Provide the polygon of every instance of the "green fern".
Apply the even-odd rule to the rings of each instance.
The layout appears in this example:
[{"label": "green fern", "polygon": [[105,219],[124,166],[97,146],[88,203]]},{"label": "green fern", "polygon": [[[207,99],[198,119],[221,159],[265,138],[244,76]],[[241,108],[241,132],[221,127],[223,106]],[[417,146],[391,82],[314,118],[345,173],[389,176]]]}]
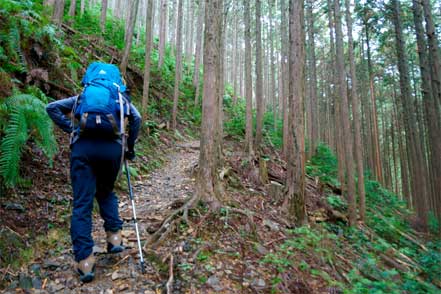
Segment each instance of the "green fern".
[{"label": "green fern", "polygon": [[44,153],[52,164],[52,158],[57,151],[56,142],[54,137],[52,124],[45,112],[45,104],[35,96],[20,94],[9,98],[4,102],[10,114],[8,123],[5,127],[5,135],[0,144],[0,173],[6,185],[12,187],[21,182],[19,171],[21,154],[24,146],[28,139],[32,138],[38,146],[42,149]]}]

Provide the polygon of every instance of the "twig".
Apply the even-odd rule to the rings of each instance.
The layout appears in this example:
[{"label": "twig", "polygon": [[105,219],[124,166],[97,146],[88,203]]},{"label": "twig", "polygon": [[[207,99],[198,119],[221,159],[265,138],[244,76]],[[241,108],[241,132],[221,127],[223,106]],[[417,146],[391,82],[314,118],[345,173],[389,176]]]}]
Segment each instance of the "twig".
[{"label": "twig", "polygon": [[45,280],[43,282],[42,286],[42,290],[44,290],[46,286],[47,282],[48,279],[46,277]]},{"label": "twig", "polygon": [[113,265],[113,267],[114,267],[120,264],[127,259],[130,255],[126,255],[126,256]]},{"label": "twig", "polygon": [[280,237],[276,239],[270,241],[264,244],[266,246],[268,246],[272,244],[283,240],[286,239],[286,236],[281,236],[283,237]]},{"label": "twig", "polygon": [[174,261],[173,254],[170,254],[169,269],[169,278],[167,284],[166,283],[167,294],[172,294],[173,288],[173,282],[174,278],[173,273],[173,269]]}]

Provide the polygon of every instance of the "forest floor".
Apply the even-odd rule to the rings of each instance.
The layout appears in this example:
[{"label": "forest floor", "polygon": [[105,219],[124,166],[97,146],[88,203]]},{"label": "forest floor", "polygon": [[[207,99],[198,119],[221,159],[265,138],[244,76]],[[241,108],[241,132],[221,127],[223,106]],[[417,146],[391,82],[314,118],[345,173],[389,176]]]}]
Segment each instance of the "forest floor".
[{"label": "forest floor", "polygon": [[[123,232],[123,241],[127,248],[123,253],[114,255],[106,254],[105,232],[102,228],[103,223],[96,210],[94,216],[92,233],[95,243],[94,251],[97,258],[96,279],[90,284],[81,284],[74,270],[74,262],[68,240],[62,240],[64,248],[55,253],[51,250],[38,257],[27,269],[17,274],[20,278],[10,287],[27,288],[28,284],[36,288],[33,293],[130,293],[157,293],[162,280],[157,271],[150,262],[146,262],[146,275],[140,274],[137,241],[132,219],[132,207],[127,193],[121,192],[119,196],[120,201],[119,205],[121,217],[124,221]],[[169,153],[166,158],[166,163],[161,167],[147,175],[133,178],[132,183],[136,206],[138,222],[142,241],[146,239],[147,232],[154,232],[168,215],[188,197],[193,194],[194,185],[191,170],[197,163],[199,141],[189,141],[188,142],[178,143]],[[17,293],[15,289],[10,293]]]},{"label": "forest floor", "polygon": [[[17,271],[3,271],[3,277],[8,276],[12,281],[4,293],[144,293],[148,294],[159,293],[175,294],[186,293],[271,293],[273,269],[264,262],[265,257],[287,238],[283,229],[285,222],[278,208],[278,200],[270,197],[262,186],[255,182],[255,175],[248,170],[243,163],[241,147],[229,141],[225,150],[227,168],[223,172],[226,201],[229,205],[217,212],[212,212],[201,203],[189,211],[188,224],[180,218],[171,223],[170,233],[156,246],[143,250],[146,261],[146,274],[141,274],[136,236],[132,220],[132,210],[127,192],[127,184],[123,178],[118,183],[120,213],[124,223],[122,235],[124,243],[129,248],[120,254],[110,255],[106,253],[105,234],[98,211],[94,208],[93,236],[95,243],[94,251],[97,259],[96,277],[92,283],[84,284],[80,282],[76,273],[68,230],[69,221],[58,224],[58,228],[49,231],[43,242],[34,243],[34,256]],[[132,181],[141,238],[143,244],[160,228],[166,218],[182,206],[195,192],[195,174],[199,153],[199,141],[187,140],[174,143],[162,150],[165,158],[162,166],[146,174],[133,176]],[[331,293],[327,283],[320,277],[311,278],[307,273],[291,272],[284,275],[286,293]],[[306,260],[310,266],[324,268],[329,266],[304,255],[298,255],[299,260]],[[311,195],[321,195],[310,179],[308,189]],[[278,174],[274,167],[269,166],[270,175]],[[60,181],[57,190],[68,183]],[[167,284],[170,280],[171,289],[167,292]],[[146,159],[141,155],[137,163]]]}]

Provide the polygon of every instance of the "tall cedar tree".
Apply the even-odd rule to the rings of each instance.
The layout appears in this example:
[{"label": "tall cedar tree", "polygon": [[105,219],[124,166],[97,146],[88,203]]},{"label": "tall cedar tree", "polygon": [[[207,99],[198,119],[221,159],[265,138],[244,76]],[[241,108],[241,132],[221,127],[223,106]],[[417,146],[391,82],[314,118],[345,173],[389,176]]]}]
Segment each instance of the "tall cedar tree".
[{"label": "tall cedar tree", "polygon": [[319,140],[319,128],[318,111],[317,88],[316,56],[315,51],[315,40],[314,15],[313,11],[314,1],[312,0],[308,0],[307,10],[308,28],[309,51],[309,55],[310,63],[309,61],[310,79],[309,83],[310,91],[309,89],[310,97],[309,102],[311,106],[311,113],[307,115],[311,117],[310,121],[311,125],[309,127],[311,130],[309,136],[310,145],[309,148],[309,159],[315,151],[317,144]]},{"label": "tall cedar tree", "polygon": [[151,59],[152,42],[153,42],[152,38],[153,34],[154,22],[152,15],[154,10],[154,0],[149,0],[146,9],[146,38],[145,57],[144,80],[143,88],[142,109],[142,115],[144,122],[147,118],[147,109],[149,94],[150,79]]},{"label": "tall cedar tree", "polygon": [[[65,0],[57,0],[59,1],[55,1],[55,6],[52,17],[53,22],[59,26],[61,26],[63,18],[64,12],[64,10]],[[49,5],[51,5],[50,2]]]},{"label": "tall cedar tree", "polygon": [[364,177],[363,154],[361,132],[360,100],[358,93],[358,82],[356,74],[356,70],[354,52],[354,46],[352,30],[352,20],[350,8],[350,0],[345,0],[346,14],[346,20],[348,35],[348,49],[351,83],[351,96],[355,141],[355,157],[357,169],[359,202],[359,212],[361,221],[364,221],[365,217],[365,188]]},{"label": "tall cedar tree", "polygon": [[102,32],[105,32],[106,20],[108,4],[108,0],[102,0],[101,12],[100,23],[101,28]]},{"label": "tall cedar tree", "polygon": [[195,87],[196,91],[194,103],[196,106],[198,103],[199,95],[199,91],[200,69],[200,65],[202,54],[201,54],[203,43],[203,39],[204,17],[204,1],[199,1],[198,7],[197,34],[196,41],[196,45],[195,62],[194,67],[193,86]]},{"label": "tall cedar tree", "polygon": [[335,14],[336,50],[336,61],[338,76],[337,74],[338,81],[337,85],[340,98],[340,110],[343,135],[343,141],[345,156],[345,166],[347,185],[347,194],[349,213],[349,223],[351,226],[355,225],[357,219],[356,208],[354,168],[353,163],[353,140],[350,123],[348,98],[346,84],[346,79],[344,59],[343,38],[341,19],[340,0],[335,0],[334,4]]},{"label": "tall cedar tree", "polygon": [[207,202],[211,208],[217,209],[220,205],[218,198],[218,191],[217,187],[218,183],[216,169],[217,165],[216,160],[216,154],[217,146],[215,146],[215,138],[217,119],[218,98],[219,68],[219,62],[220,46],[219,33],[221,29],[221,17],[223,6],[223,0],[212,0],[206,1],[205,8],[204,61],[203,59],[204,69],[204,75],[202,109],[201,134],[198,180],[198,189],[199,197]]},{"label": "tall cedar tree", "polygon": [[165,50],[165,46],[167,35],[167,26],[168,20],[167,22],[168,8],[168,1],[166,0],[160,0],[161,5],[160,6],[160,15],[159,32],[160,30],[159,38],[158,53],[159,57],[158,62],[158,67],[161,68],[163,64],[164,60]]},{"label": "tall cedar tree", "polygon": [[256,126],[255,149],[256,153],[260,155],[260,150],[262,142],[263,115],[264,110],[263,107],[263,87],[262,64],[262,38],[261,27],[262,29],[261,20],[261,0],[255,0],[256,7],[255,11],[256,23],[255,31],[256,35],[256,55],[255,72],[256,76],[255,97],[257,110],[256,119]]},{"label": "tall cedar tree", "polygon": [[245,150],[249,158],[253,157],[253,139],[252,116],[252,84],[251,61],[251,28],[250,5],[249,0],[244,0],[244,11],[245,33],[245,85],[246,107],[246,119]]},{"label": "tall cedar tree", "polygon": [[288,218],[293,225],[303,225],[307,220],[305,202],[305,156],[304,133],[304,116],[303,107],[305,92],[305,57],[304,38],[305,34],[304,29],[304,0],[291,0],[289,7],[289,102],[290,114],[288,122],[289,124],[288,143],[287,178],[287,192],[286,199],[288,202]]},{"label": "tall cedar tree", "polygon": [[177,117],[178,104],[179,92],[179,88],[181,80],[182,64],[182,37],[183,15],[183,0],[178,0],[178,7],[177,5],[178,12],[177,17],[178,19],[176,35],[176,60],[175,73],[174,94],[173,98],[172,121],[172,128],[176,131],[177,123],[176,119]]},{"label": "tall cedar tree", "polygon": [[393,23],[394,23],[398,66],[400,77],[401,102],[404,114],[404,124],[406,132],[406,136],[408,152],[410,156],[410,170],[413,201],[418,215],[425,224],[427,213],[427,187],[426,182],[427,178],[422,145],[417,127],[415,124],[416,120],[415,108],[411,93],[408,66],[406,61],[408,60],[405,51],[405,44],[403,39],[400,12],[400,6],[398,0],[391,0],[392,7]]},{"label": "tall cedar tree", "polygon": [[288,54],[289,46],[288,41],[289,39],[286,25],[287,21],[286,2],[285,0],[280,0],[281,16],[281,51],[282,75],[281,73],[282,81],[282,100],[283,122],[282,139],[283,143],[282,146],[282,150],[283,158],[286,159],[288,150],[288,136],[289,128],[288,124],[289,112],[288,98],[289,86],[289,81],[283,77],[288,76]]},{"label": "tall cedar tree", "polygon": [[365,30],[367,52],[367,56],[370,94],[371,111],[372,135],[372,144],[370,144],[372,153],[373,165],[371,167],[375,175],[377,180],[382,183],[383,181],[382,170],[382,166],[380,154],[379,134],[378,129],[378,125],[377,106],[376,102],[374,74],[371,55],[370,25],[369,22],[370,13],[366,13],[364,19],[363,19]]},{"label": "tall cedar tree", "polygon": [[419,61],[421,76],[422,77],[421,82],[425,115],[429,142],[429,161],[431,174],[432,194],[432,207],[440,219],[441,217],[441,203],[439,202],[441,197],[441,135],[440,137],[441,129],[439,111],[435,95],[437,91],[433,91],[433,75],[433,71],[429,64],[429,55],[427,49],[427,43],[425,38],[423,25],[422,6],[420,2],[421,1],[413,0],[413,10],[414,20],[418,50]]},{"label": "tall cedar tree", "polygon": [[71,17],[74,17],[75,16],[76,6],[76,0],[71,0],[70,6],[69,9],[69,14],[67,14]]},{"label": "tall cedar tree", "polygon": [[131,47],[134,33],[134,29],[136,21],[139,3],[139,0],[134,0],[129,8],[130,13],[128,14],[130,15],[126,21],[127,21],[127,29],[125,37],[125,44],[123,52],[123,54],[120,66],[121,71],[123,75],[124,76],[125,76],[128,64]]}]

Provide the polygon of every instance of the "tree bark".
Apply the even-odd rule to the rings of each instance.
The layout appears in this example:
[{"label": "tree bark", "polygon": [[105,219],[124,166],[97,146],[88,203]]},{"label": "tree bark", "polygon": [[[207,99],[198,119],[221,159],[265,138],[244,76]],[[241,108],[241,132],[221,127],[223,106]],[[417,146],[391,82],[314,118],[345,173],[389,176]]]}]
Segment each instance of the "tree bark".
[{"label": "tree bark", "polygon": [[256,153],[260,155],[260,150],[262,142],[263,114],[264,111],[263,106],[263,87],[262,64],[262,44],[261,21],[261,4],[260,0],[256,0],[256,7],[255,11],[256,23],[256,61],[255,68],[256,80],[255,97],[257,110],[256,119],[256,128],[255,149]]},{"label": "tree bark", "polygon": [[153,17],[152,17],[154,9],[154,0],[149,0],[146,9],[146,39],[145,56],[144,79],[143,89],[142,108],[142,113],[143,121],[147,121],[147,110],[149,95],[150,79],[151,61],[152,39],[153,35],[154,21]]},{"label": "tree bark", "polygon": [[245,146],[245,150],[249,158],[252,158],[254,154],[253,151],[253,139],[252,116],[252,89],[251,56],[251,28],[250,5],[249,0],[244,0],[244,10],[245,32],[245,85],[246,107],[246,125]]},{"label": "tree bark", "polygon": [[198,191],[199,197],[207,202],[211,208],[217,209],[220,206],[216,187],[218,184],[216,168],[217,166],[216,159],[215,132],[215,127],[218,119],[216,115],[218,104],[217,100],[218,98],[219,63],[220,43],[218,38],[221,27],[220,15],[222,14],[222,0],[212,0],[206,2],[205,13],[205,23],[204,66],[204,79],[202,109],[201,136],[199,164],[198,179]]},{"label": "tree bark", "polygon": [[341,108],[342,124],[344,139],[345,163],[347,186],[348,191],[347,192],[349,216],[349,225],[354,226],[357,220],[356,205],[355,185],[353,161],[353,145],[352,141],[353,139],[350,125],[348,97],[346,87],[346,79],[343,48],[343,37],[341,19],[340,2],[339,0],[335,0],[334,4],[336,37],[336,61],[338,76],[338,89],[340,98]]},{"label": "tree bark", "polygon": [[181,80],[182,68],[182,36],[183,14],[183,0],[178,0],[178,12],[177,17],[178,19],[176,35],[176,56],[175,77],[173,102],[172,119],[172,126],[173,130],[176,130],[177,124],[177,119],[176,121],[178,104],[179,92],[179,88]]},{"label": "tree bark", "polygon": [[160,29],[159,40],[158,53],[159,57],[158,62],[158,68],[162,68],[164,62],[165,48],[166,41],[167,37],[167,28],[168,20],[167,22],[168,8],[168,1],[166,0],[161,0],[160,15],[160,22],[159,31]]},{"label": "tree bark", "polygon": [[289,7],[289,47],[290,51],[289,58],[289,102],[290,112],[289,121],[287,173],[287,191],[286,198],[288,202],[288,218],[293,225],[302,225],[307,222],[305,202],[305,158],[304,135],[304,113],[303,108],[305,88],[305,78],[304,67],[305,63],[304,32],[304,0],[291,0]]},{"label": "tree bark", "polygon": [[269,91],[270,98],[272,96],[272,104],[273,118],[274,130],[276,130],[277,120],[277,113],[278,115],[277,106],[276,80],[275,58],[274,55],[274,24],[273,17],[274,1],[270,0],[269,7],[269,36],[268,41],[270,45],[270,64],[271,72],[270,76],[271,84]]},{"label": "tree bark", "polygon": [[288,121],[289,116],[288,97],[289,82],[284,77],[288,76],[288,46],[287,42],[288,38],[287,26],[282,24],[287,24],[286,9],[286,4],[285,0],[280,0],[281,20],[281,49],[282,85],[282,90],[283,96],[281,97],[282,101],[283,120],[282,139],[282,154],[284,159],[288,158],[287,157],[288,147],[288,134],[289,130]]},{"label": "tree bark", "polygon": [[411,179],[412,193],[414,197],[418,197],[415,202],[417,214],[425,224],[427,220],[427,186],[426,181],[427,177],[423,152],[417,128],[412,122],[416,121],[415,109],[411,98],[411,94],[407,61],[407,57],[405,53],[405,46],[404,41],[402,38],[402,32],[400,16],[400,8],[397,0],[392,0],[391,3],[393,7],[393,19],[395,30],[397,56],[398,68],[400,75],[401,103],[404,111],[404,123],[406,130],[407,147],[408,147],[411,163]]},{"label": "tree bark", "polygon": [[80,11],[81,17],[84,13],[85,9],[85,0],[81,0],[80,7]]},{"label": "tree bark", "polygon": [[100,26],[103,33],[105,32],[106,21],[107,11],[108,4],[108,0],[102,0],[101,13],[100,22]]},{"label": "tree bark", "polygon": [[74,17],[75,16],[76,8],[76,0],[71,0],[69,10],[69,15],[70,17]]},{"label": "tree bark", "polygon": [[348,49],[350,70],[351,82],[352,85],[351,90],[352,111],[353,115],[355,139],[355,157],[357,168],[359,203],[359,213],[361,222],[365,220],[365,193],[364,178],[363,155],[361,132],[360,101],[358,94],[358,82],[356,74],[356,70],[354,54],[354,45],[352,31],[352,20],[350,8],[350,0],[345,0],[346,14],[346,21],[348,33]]},{"label": "tree bark", "polygon": [[[441,218],[440,197],[441,199],[441,139],[440,135],[441,131],[440,119],[437,112],[436,91],[431,87],[437,83],[433,80],[435,69],[434,71],[433,58],[428,58],[427,45],[424,35],[421,1],[413,0],[413,8],[414,22],[415,26],[421,77],[423,100],[429,144],[429,164],[431,172],[432,196],[435,206],[433,208],[439,218]],[[432,63],[432,67],[428,66]]]},{"label": "tree bark", "polygon": [[436,35],[436,32],[432,16],[431,9],[430,0],[422,0],[423,7],[426,24],[426,33],[428,41],[429,49],[429,61],[431,65],[431,79],[434,97],[438,104],[438,117],[440,120],[441,96],[441,65],[438,39]]},{"label": "tree bark", "polygon": [[375,91],[374,78],[374,74],[372,69],[372,65],[370,45],[369,25],[368,24],[367,19],[364,20],[365,28],[366,39],[367,51],[368,67],[369,79],[370,92],[371,104],[371,110],[372,118],[371,116],[372,128],[372,145],[373,157],[374,163],[373,170],[377,180],[381,183],[383,182],[382,172],[382,168],[380,154],[379,134],[378,129],[378,123],[376,102]]},{"label": "tree bark", "polygon": [[199,88],[200,70],[201,54],[203,43],[203,32],[204,22],[203,24],[204,16],[204,1],[199,1],[199,4],[197,26],[196,48],[195,61],[193,81],[193,86],[195,87],[196,91],[194,103],[196,105],[198,104],[199,94]]},{"label": "tree bark", "polygon": [[316,59],[315,48],[315,38],[314,17],[313,10],[314,0],[308,0],[307,10],[308,26],[309,53],[310,61],[310,94],[311,114],[310,112],[311,120],[311,132],[309,154],[308,158],[311,158],[315,151],[317,144],[319,140],[319,127],[318,116],[317,85]]},{"label": "tree bark", "polygon": [[131,50],[134,32],[135,23],[136,23],[137,14],[138,10],[139,0],[134,0],[131,7],[129,8],[130,12],[131,10],[129,19],[127,19],[128,25],[127,29],[127,33],[125,37],[125,45],[124,49],[120,66],[121,72],[124,76],[125,76],[129,60],[130,50]]},{"label": "tree bark", "polygon": [[65,0],[59,0],[55,2],[55,6],[52,17],[52,21],[58,26],[61,26],[63,18],[64,12],[64,10]]}]

